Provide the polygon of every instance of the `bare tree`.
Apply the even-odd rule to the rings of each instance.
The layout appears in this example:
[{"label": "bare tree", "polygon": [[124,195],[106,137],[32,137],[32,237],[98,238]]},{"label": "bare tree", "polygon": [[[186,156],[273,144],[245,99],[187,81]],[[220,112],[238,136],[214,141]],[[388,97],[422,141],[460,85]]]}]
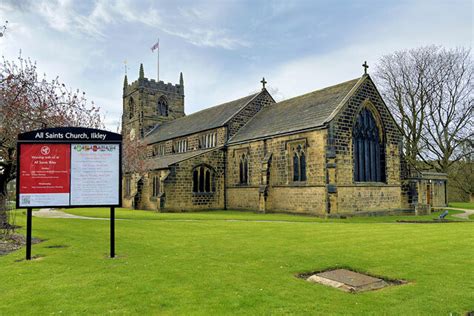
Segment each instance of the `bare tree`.
[{"label": "bare tree", "polygon": [[389,55],[383,56],[377,66],[375,77],[381,88],[381,92],[395,118],[404,137],[404,150],[407,161],[412,165],[416,165],[417,160],[423,150],[422,135],[423,137],[424,127],[423,123],[426,117],[427,110],[437,77],[433,76],[433,68],[434,60],[438,51],[438,47],[431,46],[405,51],[399,51]]},{"label": "bare tree", "polygon": [[15,61],[9,61],[4,58],[0,65],[0,228],[8,225],[6,213],[7,209],[7,184],[16,177],[16,138],[19,133],[46,127],[70,126],[103,127],[99,109],[92,103],[88,102],[83,92],[68,89],[58,78],[48,81],[45,75],[40,78],[37,73],[37,65],[30,60],[20,57]]},{"label": "bare tree", "polygon": [[438,77],[433,93],[428,104],[426,120],[423,121],[425,132],[423,139],[426,150],[426,156],[430,159],[424,159],[431,167],[438,171],[447,173],[452,165],[461,159],[472,154],[472,146],[466,146],[467,141],[471,141],[474,135],[473,124],[473,66],[469,50],[460,48],[451,50],[440,50],[437,71],[433,75]]},{"label": "bare tree", "polygon": [[429,46],[405,51],[401,51],[382,57],[378,65],[375,77],[381,88],[381,92],[395,117],[404,138],[404,150],[407,161],[413,166],[421,166],[420,162],[442,172],[447,172],[450,165],[464,156],[458,148],[464,142],[472,137],[472,64],[469,50],[461,49],[447,50],[437,46]]},{"label": "bare tree", "polygon": [[474,141],[470,141],[466,142],[461,146],[461,150],[466,154],[458,161],[452,164],[449,169],[449,177],[450,187],[457,193],[456,200],[463,201],[467,201],[474,202],[474,156],[473,152],[474,146]]}]

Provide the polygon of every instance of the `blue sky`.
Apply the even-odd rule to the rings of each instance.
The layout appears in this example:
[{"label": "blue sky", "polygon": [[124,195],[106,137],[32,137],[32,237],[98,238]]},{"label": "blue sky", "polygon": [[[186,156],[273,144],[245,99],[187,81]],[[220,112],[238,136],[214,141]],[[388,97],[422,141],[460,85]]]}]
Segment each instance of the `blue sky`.
[{"label": "blue sky", "polygon": [[471,47],[473,38],[473,1],[309,1],[158,1],[106,0],[102,1],[42,0],[0,0],[0,19],[9,21],[7,33],[0,41],[0,53],[10,60],[16,58],[20,49],[23,55],[37,61],[39,69],[53,79],[57,75],[69,86],[83,90],[103,109],[108,129],[117,130],[123,105],[121,97],[124,71],[124,60],[127,61],[129,82],[138,78],[139,63],[144,63],[146,77],[156,78],[156,54],[151,53],[150,47],[160,37],[160,81],[178,83],[180,70],[185,76],[185,110],[187,114],[257,91],[261,87],[260,80],[264,75],[268,83],[268,88],[277,100],[281,100],[354,78],[362,74],[362,62],[367,60],[373,72],[379,57],[394,51],[432,44],[454,47],[458,46]]}]

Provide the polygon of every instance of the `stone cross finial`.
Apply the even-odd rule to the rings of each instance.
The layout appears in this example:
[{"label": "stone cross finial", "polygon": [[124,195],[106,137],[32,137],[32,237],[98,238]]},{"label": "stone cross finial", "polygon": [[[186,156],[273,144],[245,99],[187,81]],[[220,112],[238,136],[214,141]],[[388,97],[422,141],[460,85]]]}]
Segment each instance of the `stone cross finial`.
[{"label": "stone cross finial", "polygon": [[266,86],[267,80],[266,82],[264,76],[261,81],[259,82],[261,82],[263,87],[261,88],[264,89],[265,89],[265,84]]},{"label": "stone cross finial", "polygon": [[365,60],[363,65],[362,63],[362,65],[364,69],[364,74],[367,74],[367,70],[369,67],[366,61]]}]

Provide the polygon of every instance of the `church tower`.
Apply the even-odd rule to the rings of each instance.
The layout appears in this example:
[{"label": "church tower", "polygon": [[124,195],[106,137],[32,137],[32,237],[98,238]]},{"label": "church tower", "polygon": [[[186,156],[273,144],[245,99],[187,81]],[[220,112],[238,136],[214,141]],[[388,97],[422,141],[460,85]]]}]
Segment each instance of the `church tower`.
[{"label": "church tower", "polygon": [[184,116],[184,82],[182,72],[180,75],[180,80],[179,84],[173,84],[146,78],[144,72],[143,64],[140,64],[139,79],[129,84],[127,76],[125,74],[123,89],[123,99],[122,132],[123,137],[138,138],[142,138],[154,127],[159,124]]}]

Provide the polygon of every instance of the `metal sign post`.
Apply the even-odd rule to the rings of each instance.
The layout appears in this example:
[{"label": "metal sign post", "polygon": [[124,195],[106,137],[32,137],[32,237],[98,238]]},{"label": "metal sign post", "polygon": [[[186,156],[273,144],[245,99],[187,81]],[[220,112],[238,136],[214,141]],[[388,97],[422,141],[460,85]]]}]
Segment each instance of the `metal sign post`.
[{"label": "metal sign post", "polygon": [[27,211],[27,227],[26,246],[26,260],[31,260],[31,252],[32,234],[31,236],[32,228],[32,208],[28,208]]},{"label": "metal sign post", "polygon": [[110,257],[113,258],[115,257],[115,209],[116,208],[112,207],[110,209]]}]

